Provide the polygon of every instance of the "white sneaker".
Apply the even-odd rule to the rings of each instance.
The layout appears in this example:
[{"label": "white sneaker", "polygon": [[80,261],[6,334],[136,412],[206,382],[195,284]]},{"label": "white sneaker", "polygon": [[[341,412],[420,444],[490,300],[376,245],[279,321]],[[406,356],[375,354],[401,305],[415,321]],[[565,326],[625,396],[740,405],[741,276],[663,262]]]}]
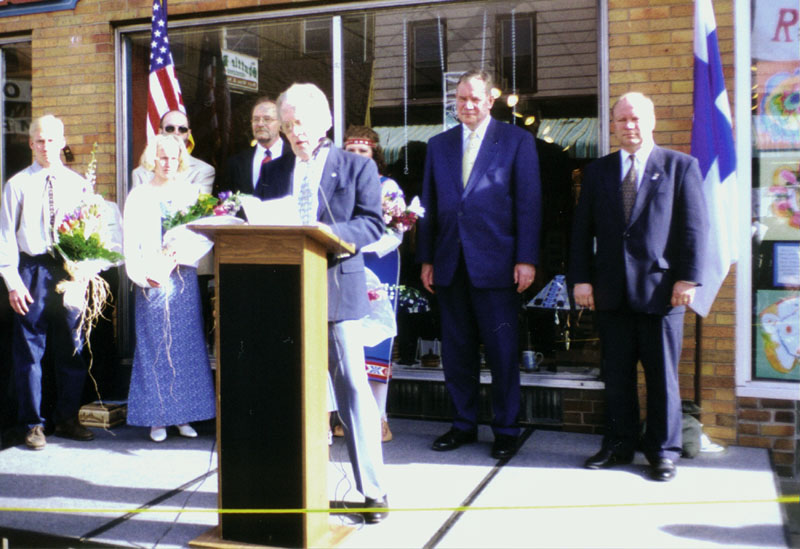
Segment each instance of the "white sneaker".
[{"label": "white sneaker", "polygon": [[192,438],[196,438],[198,435],[196,431],[194,430],[192,426],[188,424],[183,424],[178,426],[179,434],[184,437]]},{"label": "white sneaker", "polygon": [[155,442],[163,442],[167,437],[166,427],[161,426],[155,426],[151,427],[150,434],[150,438]]}]

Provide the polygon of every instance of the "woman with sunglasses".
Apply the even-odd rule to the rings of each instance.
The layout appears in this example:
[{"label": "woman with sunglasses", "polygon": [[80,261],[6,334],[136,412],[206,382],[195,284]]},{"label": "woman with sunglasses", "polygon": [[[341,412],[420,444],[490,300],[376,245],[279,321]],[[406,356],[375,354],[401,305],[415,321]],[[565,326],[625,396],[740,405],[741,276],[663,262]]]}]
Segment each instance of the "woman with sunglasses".
[{"label": "woman with sunglasses", "polygon": [[185,171],[188,154],[182,140],[176,136],[162,134],[150,139],[142,157],[141,165],[153,174],[151,180],[133,189],[126,199],[123,225],[124,233],[124,250],[128,276],[135,285],[135,322],[136,344],[128,400],[127,421],[129,425],[150,427],[150,438],[157,443],[167,438],[166,426],[177,426],[179,434],[185,437],[198,436],[189,422],[209,419],[215,417],[215,396],[204,336],[196,268],[177,263],[176,251],[164,240],[163,219],[197,202],[199,188],[185,180]]}]

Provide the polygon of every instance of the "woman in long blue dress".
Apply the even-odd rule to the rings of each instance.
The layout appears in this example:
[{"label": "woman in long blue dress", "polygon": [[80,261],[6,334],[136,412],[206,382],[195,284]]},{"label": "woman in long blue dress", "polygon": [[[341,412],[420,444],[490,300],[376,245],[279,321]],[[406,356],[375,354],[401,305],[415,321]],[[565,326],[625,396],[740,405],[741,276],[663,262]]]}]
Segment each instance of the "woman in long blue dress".
[{"label": "woman in long blue dress", "polygon": [[[373,347],[365,347],[366,369],[371,388],[382,415],[382,441],[387,442],[393,438],[388,423],[386,413],[386,404],[388,393],[388,385],[391,375],[393,338],[389,337]],[[384,201],[388,200],[403,201],[403,194],[398,184],[392,179],[384,175],[386,166],[378,134],[367,126],[350,126],[345,133],[345,150],[373,159],[376,163],[381,176],[382,194]],[[398,248],[402,241],[402,233],[387,226],[387,230],[378,241],[362,249],[365,266],[373,272],[382,283],[394,286],[398,284],[400,264],[400,256]],[[396,315],[397,307],[397,291],[390,293],[394,296],[392,308]]]},{"label": "woman in long blue dress", "polygon": [[195,438],[197,434],[189,422],[213,418],[215,414],[215,398],[212,377],[203,333],[200,297],[195,267],[178,264],[175,251],[163,242],[162,219],[196,202],[200,190],[183,179],[182,173],[188,165],[188,154],[182,141],[171,135],[160,135],[150,140],[142,157],[142,165],[153,172],[152,180],[133,189],[127,197],[123,221],[125,258],[127,273],[134,285],[136,344],[128,400],[127,422],[131,425],[150,427],[150,438],[159,443],[167,437],[167,426],[177,426],[180,435]]}]

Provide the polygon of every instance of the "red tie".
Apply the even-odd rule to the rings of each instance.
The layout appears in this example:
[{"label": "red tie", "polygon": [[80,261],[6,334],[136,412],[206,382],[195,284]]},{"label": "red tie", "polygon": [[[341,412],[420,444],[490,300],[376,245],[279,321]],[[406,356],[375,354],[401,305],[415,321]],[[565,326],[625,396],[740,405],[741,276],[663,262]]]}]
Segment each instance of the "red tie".
[{"label": "red tie", "polygon": [[267,149],[261,163],[262,166],[272,160],[271,155],[271,150]]}]

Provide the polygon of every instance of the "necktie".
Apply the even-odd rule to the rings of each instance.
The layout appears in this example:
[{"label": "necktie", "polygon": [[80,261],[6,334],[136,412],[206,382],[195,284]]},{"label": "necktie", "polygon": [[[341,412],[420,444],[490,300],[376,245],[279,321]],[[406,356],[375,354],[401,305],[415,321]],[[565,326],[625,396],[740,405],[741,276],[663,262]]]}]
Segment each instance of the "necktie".
[{"label": "necktie", "polygon": [[631,163],[630,167],[622,182],[622,199],[626,222],[629,220],[636,197],[637,189],[636,190],[637,174],[634,155],[629,155],[629,159]]},{"label": "necktie", "polygon": [[51,230],[55,222],[55,214],[54,199],[53,182],[54,178],[49,174],[46,178],[46,185],[48,194],[49,214],[49,225]]},{"label": "necktie", "polygon": [[302,178],[298,196],[298,209],[302,225],[310,225],[312,222],[312,199],[309,178],[309,173],[310,167],[309,163],[304,163],[306,168]]},{"label": "necktie", "polygon": [[272,152],[268,149],[267,149],[261,163],[262,166],[272,160],[271,153]]},{"label": "necktie", "polygon": [[53,185],[54,177],[50,175],[46,175],[46,186],[48,197],[48,214],[49,224],[47,229],[47,233],[50,245],[48,250],[51,255],[53,254],[51,247],[55,240],[55,223],[56,215],[54,201],[54,194]]},{"label": "necktie", "polygon": [[468,137],[463,154],[462,163],[462,182],[465,188],[466,187],[478,152],[478,140],[476,132],[472,131]]}]

